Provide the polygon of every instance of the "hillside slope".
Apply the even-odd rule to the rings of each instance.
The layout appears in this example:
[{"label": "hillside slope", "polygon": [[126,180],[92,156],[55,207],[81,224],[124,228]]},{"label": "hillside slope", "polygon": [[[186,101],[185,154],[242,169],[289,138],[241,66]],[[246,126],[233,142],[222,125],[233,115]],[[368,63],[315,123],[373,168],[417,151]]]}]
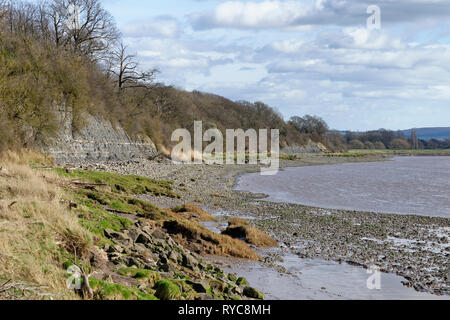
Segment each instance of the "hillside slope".
[{"label": "hillside slope", "polygon": [[[419,128],[415,129],[417,134],[418,138],[422,140],[439,139],[445,139],[450,138],[450,127],[432,127],[428,128]],[[408,129],[410,130],[405,130],[401,131],[406,135],[404,136],[410,137],[411,135],[411,131],[414,129]]]}]

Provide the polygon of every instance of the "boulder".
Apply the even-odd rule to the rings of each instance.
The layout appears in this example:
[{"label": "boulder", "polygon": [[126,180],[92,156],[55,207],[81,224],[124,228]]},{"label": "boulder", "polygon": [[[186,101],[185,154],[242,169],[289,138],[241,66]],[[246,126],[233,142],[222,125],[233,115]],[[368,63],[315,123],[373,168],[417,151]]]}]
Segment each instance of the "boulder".
[{"label": "boulder", "polygon": [[243,294],[248,297],[250,298],[262,300],[264,299],[264,295],[261,292],[254,288],[250,287],[245,287],[243,291]]}]

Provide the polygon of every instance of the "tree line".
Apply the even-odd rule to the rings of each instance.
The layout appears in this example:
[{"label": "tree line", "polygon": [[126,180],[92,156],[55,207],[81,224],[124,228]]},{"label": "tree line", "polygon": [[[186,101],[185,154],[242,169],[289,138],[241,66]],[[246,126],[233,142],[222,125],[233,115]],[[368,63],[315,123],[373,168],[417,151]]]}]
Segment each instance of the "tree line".
[{"label": "tree line", "polygon": [[194,120],[201,120],[206,124],[205,129],[217,128],[223,131],[228,128],[257,129],[279,128],[281,147],[297,144],[304,145],[310,141],[321,143],[333,152],[345,149],[345,141],[342,136],[331,132],[323,119],[314,116],[294,117],[287,121],[273,108],[262,102],[234,101],[215,95],[196,91],[189,92],[157,82],[158,69],[144,70],[139,64],[136,57],[123,43],[113,17],[102,6],[100,0],[45,0],[35,3],[13,0],[0,0],[0,119],[4,125],[0,129],[0,145],[31,145],[57,134],[58,125],[54,115],[55,110],[63,106],[73,114],[75,131],[85,126],[85,113],[100,115],[125,128],[130,135],[146,134],[163,148],[171,148],[170,133],[177,128],[193,129]]},{"label": "tree line", "polygon": [[376,149],[381,150],[385,149],[402,150],[406,150],[413,149],[411,150],[428,149],[446,149],[450,148],[450,138],[443,140],[433,139],[427,140],[419,139],[416,130],[411,130],[410,136],[406,136],[403,132],[383,129],[366,132],[346,132],[344,135],[346,144],[349,149]]}]

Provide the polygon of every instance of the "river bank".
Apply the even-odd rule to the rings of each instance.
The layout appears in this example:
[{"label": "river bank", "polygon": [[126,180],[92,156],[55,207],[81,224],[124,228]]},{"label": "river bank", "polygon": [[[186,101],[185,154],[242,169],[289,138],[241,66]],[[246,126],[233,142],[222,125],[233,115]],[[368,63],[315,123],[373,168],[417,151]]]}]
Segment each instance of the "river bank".
[{"label": "river bank", "polygon": [[[396,274],[404,278],[404,284],[419,291],[442,295],[449,295],[448,271],[448,247],[450,224],[449,219],[445,218],[360,212],[356,211],[324,209],[284,203],[273,203],[264,201],[266,196],[233,190],[236,176],[244,173],[258,171],[259,167],[248,165],[237,166],[203,165],[174,166],[169,160],[162,159],[158,162],[130,162],[98,165],[93,169],[111,171],[123,174],[133,174],[174,181],[174,191],[181,195],[181,200],[163,197],[141,196],[146,200],[159,206],[168,208],[185,203],[193,202],[219,217],[224,225],[228,217],[246,217],[256,226],[270,234],[293,254],[304,259],[319,259],[358,266],[365,268],[376,266],[384,272]],[[307,156],[293,161],[281,160],[281,167],[309,166],[354,162],[378,161],[385,159],[385,155],[375,155],[370,157],[339,157]],[[276,256],[266,258],[266,263],[275,267],[281,256]]]}]

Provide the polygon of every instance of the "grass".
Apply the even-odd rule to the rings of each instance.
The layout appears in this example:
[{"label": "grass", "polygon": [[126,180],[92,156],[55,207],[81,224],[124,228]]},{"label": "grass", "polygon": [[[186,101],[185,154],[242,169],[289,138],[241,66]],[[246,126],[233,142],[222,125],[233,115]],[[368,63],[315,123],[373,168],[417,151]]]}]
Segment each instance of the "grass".
[{"label": "grass", "polygon": [[155,287],[156,291],[155,295],[160,299],[163,300],[177,300],[181,298],[182,294],[180,288],[170,280],[161,280],[156,283]]},{"label": "grass", "polygon": [[174,235],[176,240],[182,245],[200,254],[206,254],[230,256],[253,260],[259,260],[260,258],[254,251],[250,249],[246,243],[238,239],[235,239],[229,236],[215,233],[205,228],[195,221],[190,221],[178,216],[175,213],[171,215],[174,217],[164,222],[164,227],[170,234]]},{"label": "grass", "polygon": [[56,185],[47,182],[47,178],[56,178],[54,173],[50,172],[43,173],[32,168],[28,163],[38,163],[44,160],[41,156],[30,151],[16,152],[7,152],[1,155],[0,167],[4,168],[0,172],[0,277],[17,281],[25,281],[40,286],[46,287],[46,291],[60,298],[76,298],[75,294],[66,288],[63,264],[76,250],[79,260],[85,259],[93,243],[93,235],[79,224],[77,216],[70,212],[63,203],[64,197],[64,191]]},{"label": "grass", "polygon": [[356,158],[365,157],[369,154],[364,153],[352,152],[346,152],[344,153],[328,153],[324,155],[327,157],[335,157],[352,158]]},{"label": "grass", "polygon": [[94,299],[101,300],[159,300],[156,296],[151,293],[144,292],[139,289],[135,287],[129,287],[118,284],[114,284],[106,281],[94,278],[91,278],[89,282],[94,292]]},{"label": "grass", "polygon": [[243,239],[247,242],[258,247],[277,247],[278,243],[266,233],[250,225],[248,221],[244,219],[238,218],[229,219],[229,225],[227,229],[223,231],[223,234],[228,235],[234,238]]},{"label": "grass", "polygon": [[[78,170],[69,173],[65,169],[48,170],[47,158],[31,152],[12,153],[7,151],[0,159],[0,245],[0,278],[21,281],[46,288],[45,292],[62,299],[79,299],[76,293],[66,288],[66,269],[75,260],[87,270],[92,270],[88,259],[96,247],[113,243],[105,237],[105,230],[122,231],[132,225],[134,220],[139,218],[148,220],[156,226],[165,227],[181,245],[200,253],[223,255],[256,260],[261,259],[245,242],[228,236],[215,233],[203,227],[199,222],[216,220],[212,215],[193,204],[188,204],[169,210],[163,210],[145,201],[134,198],[133,194],[140,192],[170,196],[172,191],[169,183],[133,176],[124,176]],[[135,287],[129,287],[97,279],[90,279],[91,285],[95,293],[94,299],[121,300],[187,299],[194,299],[199,296],[184,279],[172,280],[162,279],[161,274],[153,271],[134,268],[118,269],[118,274],[135,279],[139,283],[148,287],[143,291]],[[73,182],[87,182],[91,185],[77,185]]]},{"label": "grass", "polygon": [[[199,221],[215,221],[214,217],[194,204],[187,204],[168,210],[163,210],[145,201],[134,198],[121,192],[116,188],[109,188],[122,180],[119,175],[80,171],[75,171],[69,174],[71,178],[86,179],[87,175],[91,177],[89,181],[99,184],[108,184],[105,190],[74,190],[75,196],[70,196],[76,199],[78,207],[75,211],[79,214],[82,224],[91,231],[100,237],[98,244],[102,245],[110,242],[104,235],[105,229],[112,229],[116,231],[121,231],[131,224],[131,220],[106,211],[110,209],[117,210],[156,222],[168,229],[170,233],[174,234],[181,244],[202,253],[225,255],[255,260],[260,259],[258,255],[247,246],[243,241],[224,235],[217,234],[203,227]],[[140,183],[147,178],[136,179],[126,175],[126,180],[128,184],[133,182]],[[66,171],[61,169],[58,173],[67,176]],[[127,185],[128,190],[136,190],[132,185]],[[108,177],[105,182],[102,177]],[[155,183],[159,181],[151,180]]]},{"label": "grass", "polygon": [[66,169],[60,168],[56,170],[60,176],[76,179],[81,179],[88,182],[96,184],[105,184],[109,186],[112,192],[130,195],[151,194],[157,196],[165,196],[173,198],[180,198],[180,196],[173,192],[172,181],[161,181],[139,176],[131,175],[121,175],[105,172],[75,170],[71,172],[67,172]]},{"label": "grass", "polygon": [[134,268],[121,268],[117,273],[123,276],[131,277],[137,280],[141,283],[144,283],[152,287],[159,281],[162,279],[160,274],[156,272],[150,270]]},{"label": "grass", "polygon": [[293,161],[298,159],[296,155],[285,154],[280,154],[279,156],[281,161],[282,160],[286,160]]},{"label": "grass", "polygon": [[355,149],[353,150],[349,150],[349,152],[343,153],[331,153],[324,155],[330,157],[363,157],[373,155],[450,155],[450,149],[435,149],[413,150],[394,150],[386,149],[382,150],[364,149]]},{"label": "grass", "polygon": [[193,204],[184,204],[184,205],[177,207],[173,208],[172,211],[179,214],[181,216],[186,219],[190,220],[194,220],[203,222],[212,221],[218,221],[217,219],[210,214],[199,207]]}]

